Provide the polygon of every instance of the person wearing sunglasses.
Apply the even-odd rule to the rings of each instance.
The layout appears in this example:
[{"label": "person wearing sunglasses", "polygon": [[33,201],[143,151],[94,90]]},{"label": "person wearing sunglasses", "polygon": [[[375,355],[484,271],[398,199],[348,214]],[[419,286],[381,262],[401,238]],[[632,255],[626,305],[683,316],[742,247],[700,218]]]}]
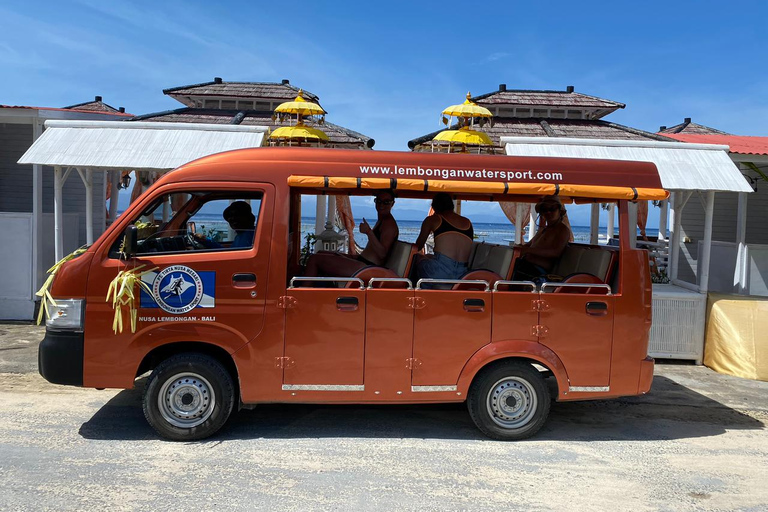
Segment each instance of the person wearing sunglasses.
[{"label": "person wearing sunglasses", "polygon": [[521,253],[515,264],[513,275],[513,280],[536,280],[550,273],[565,250],[572,236],[570,228],[564,220],[567,212],[560,199],[556,196],[545,196],[534,207],[540,218],[538,231],[530,241],[518,247]]},{"label": "person wearing sunglasses", "polygon": [[322,251],[312,255],[308,260],[304,275],[309,277],[326,276],[339,277],[350,276],[362,268],[368,266],[384,266],[399,235],[399,229],[391,211],[395,202],[395,196],[392,190],[387,189],[376,192],[374,202],[378,217],[373,229],[364,218],[359,227],[360,233],[368,236],[368,243],[362,253],[356,256],[349,256],[339,253]]}]

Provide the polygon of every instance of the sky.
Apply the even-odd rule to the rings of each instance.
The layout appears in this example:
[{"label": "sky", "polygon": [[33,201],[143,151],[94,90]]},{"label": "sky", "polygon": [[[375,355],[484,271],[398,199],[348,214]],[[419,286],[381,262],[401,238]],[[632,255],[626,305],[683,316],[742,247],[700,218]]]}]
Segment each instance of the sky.
[{"label": "sky", "polygon": [[[440,113],[446,106],[462,102],[468,90],[475,96],[496,90],[503,82],[510,89],[564,90],[570,84],[576,91],[624,103],[627,107],[608,116],[606,120],[654,132],[662,125],[672,126],[691,116],[693,121],[734,134],[768,136],[768,40],[765,36],[768,2],[665,1],[493,2],[488,4],[463,2],[238,2],[172,1],[109,2],[101,0],[23,2],[0,0],[0,104],[60,107],[88,101],[100,94],[106,103],[139,115],[183,106],[161,92],[166,88],[210,81],[216,76],[228,81],[289,81],[318,95],[330,121],[374,138],[378,150],[407,150],[407,141],[440,128]],[[589,219],[585,208],[574,209],[574,217]],[[471,206],[468,211],[487,211],[491,205]]]}]

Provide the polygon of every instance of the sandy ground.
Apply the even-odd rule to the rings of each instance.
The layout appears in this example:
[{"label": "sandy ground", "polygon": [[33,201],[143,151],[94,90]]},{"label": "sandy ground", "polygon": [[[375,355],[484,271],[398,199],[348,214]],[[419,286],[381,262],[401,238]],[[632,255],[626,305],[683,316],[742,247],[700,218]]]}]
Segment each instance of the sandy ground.
[{"label": "sandy ground", "polygon": [[768,511],[768,384],[720,375],[705,368],[685,365],[658,365],[651,395],[617,400],[553,405],[549,422],[535,438],[513,444],[484,439],[471,422],[464,406],[266,406],[238,413],[215,439],[196,443],[172,443],[159,440],[144,420],[140,406],[142,382],[132,391],[103,391],[55,386],[42,380],[31,361],[43,331],[30,325],[0,325],[0,510],[304,510],[570,510],[741,510]]}]

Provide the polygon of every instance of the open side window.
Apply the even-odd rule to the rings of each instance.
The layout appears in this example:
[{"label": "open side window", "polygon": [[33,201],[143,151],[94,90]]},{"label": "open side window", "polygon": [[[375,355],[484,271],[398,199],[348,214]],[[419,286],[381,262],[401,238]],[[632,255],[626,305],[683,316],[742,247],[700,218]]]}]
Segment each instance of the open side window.
[{"label": "open side window", "polygon": [[[228,191],[192,191],[182,193],[176,192],[160,196],[131,221],[137,228],[137,255],[216,251],[249,250],[253,248],[255,231],[258,224],[263,194],[259,192],[248,193]],[[110,257],[119,259],[123,238],[122,234],[113,245],[110,251]]]}]

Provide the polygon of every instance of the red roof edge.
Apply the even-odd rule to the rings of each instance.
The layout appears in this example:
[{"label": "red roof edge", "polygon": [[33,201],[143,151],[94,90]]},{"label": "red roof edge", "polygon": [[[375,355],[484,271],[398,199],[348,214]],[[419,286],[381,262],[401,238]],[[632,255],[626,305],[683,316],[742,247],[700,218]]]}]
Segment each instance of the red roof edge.
[{"label": "red roof edge", "polygon": [[727,135],[709,134],[697,134],[663,133],[664,136],[677,140],[690,143],[715,144],[729,145],[731,153],[761,155],[768,155],[768,137]]}]

